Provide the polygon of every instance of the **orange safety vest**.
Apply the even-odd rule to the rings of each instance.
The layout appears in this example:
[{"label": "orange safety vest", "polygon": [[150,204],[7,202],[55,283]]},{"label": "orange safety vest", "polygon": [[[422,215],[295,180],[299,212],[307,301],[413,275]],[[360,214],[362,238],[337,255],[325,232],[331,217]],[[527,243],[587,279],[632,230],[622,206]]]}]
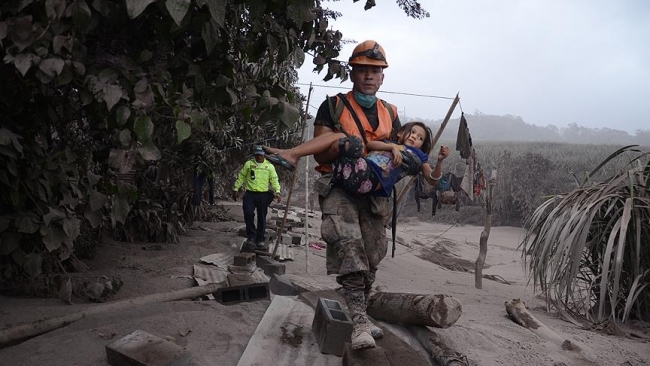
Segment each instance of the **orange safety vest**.
[{"label": "orange safety vest", "polygon": [[[373,129],[366,116],[362,108],[356,101],[354,97],[354,91],[349,91],[346,96],[347,101],[349,102],[360,121],[362,126],[365,131],[367,141],[383,140],[390,139],[393,122],[392,116],[397,116],[397,107],[378,99],[376,104],[377,108],[379,124],[376,130]],[[338,122],[343,130],[348,134],[359,137],[363,143],[363,138],[351,113],[348,108],[344,106],[341,113],[338,117]],[[331,164],[322,164],[314,168],[321,173],[331,173],[333,170]],[[335,125],[337,121],[337,116],[331,115]],[[337,95],[337,106],[342,102]],[[364,145],[364,155],[368,152]],[[387,106],[392,109],[392,113],[388,110]]]}]

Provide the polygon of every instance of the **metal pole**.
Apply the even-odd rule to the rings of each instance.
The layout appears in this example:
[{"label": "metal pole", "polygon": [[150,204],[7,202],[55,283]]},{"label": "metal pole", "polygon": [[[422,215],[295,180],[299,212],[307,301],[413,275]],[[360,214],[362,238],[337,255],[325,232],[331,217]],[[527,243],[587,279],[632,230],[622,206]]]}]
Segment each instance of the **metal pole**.
[{"label": "metal pole", "polygon": [[[286,223],[288,212],[293,190],[296,180],[297,173],[296,175],[297,170],[294,170],[292,174],[292,181],[290,186],[285,208],[283,219],[280,225],[277,229],[276,236],[276,242],[272,253],[271,258],[275,258],[280,241],[281,241],[283,228]],[[309,106],[310,97],[313,89],[310,82],[310,88],[308,94],[307,100],[307,104],[305,110],[302,120],[303,124],[302,131],[303,140],[305,136],[306,119]]]},{"label": "metal pole", "polygon": [[[305,206],[304,229],[304,235],[305,251],[306,265],[305,270],[308,274],[309,266],[309,236],[308,236],[309,218],[308,212],[309,208],[309,157],[306,157],[305,162]],[[306,130],[308,136],[310,128],[307,125]],[[305,135],[304,140],[308,139]]]}]

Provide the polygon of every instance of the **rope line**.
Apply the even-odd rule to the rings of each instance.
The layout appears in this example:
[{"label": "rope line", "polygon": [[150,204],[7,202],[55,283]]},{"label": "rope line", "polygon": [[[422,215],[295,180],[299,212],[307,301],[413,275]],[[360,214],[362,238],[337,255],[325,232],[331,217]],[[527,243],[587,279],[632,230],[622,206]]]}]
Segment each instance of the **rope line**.
[{"label": "rope line", "polygon": [[[264,142],[279,140],[288,137],[299,134],[296,132],[285,136],[275,137],[243,144],[236,146],[235,145],[218,150],[219,152],[223,152],[232,150],[236,150],[255,145],[258,145]],[[383,93],[390,94],[411,96],[431,98],[450,100],[456,99],[455,97],[451,97],[432,95],[412,93],[389,91],[385,91],[379,90],[378,93]],[[351,89],[348,87],[342,87],[318,84],[296,83],[297,85],[326,88],[347,90]],[[317,110],[319,109],[315,106],[309,103],[309,107]],[[459,105],[462,113],[463,109],[459,99]]]},{"label": "rope line", "polygon": [[[432,95],[412,93],[403,92],[389,91],[379,90],[378,93],[394,94],[398,95],[402,95],[422,97],[442,99],[451,100],[455,99],[455,97],[451,97]],[[311,85],[315,87],[329,88],[334,89],[341,89],[350,90],[350,87],[342,87],[326,85],[315,84],[311,84]],[[298,85],[309,86],[310,84],[300,83],[295,83]]]},{"label": "rope line", "polygon": [[237,146],[232,146],[217,150],[218,152],[222,152],[232,150],[239,150],[245,147],[251,146],[258,145],[264,142],[270,141],[281,140],[288,137],[296,135],[301,135],[302,137],[302,132],[293,132],[295,133],[290,133],[285,136],[283,136],[273,137],[248,143],[242,143],[241,145]]}]

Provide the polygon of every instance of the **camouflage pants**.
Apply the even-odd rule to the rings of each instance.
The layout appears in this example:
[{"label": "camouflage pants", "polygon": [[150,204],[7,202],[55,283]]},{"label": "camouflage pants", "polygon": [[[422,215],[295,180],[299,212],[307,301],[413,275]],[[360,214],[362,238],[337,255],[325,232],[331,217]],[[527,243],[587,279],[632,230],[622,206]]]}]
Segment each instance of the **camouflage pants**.
[{"label": "camouflage pants", "polygon": [[347,290],[356,290],[369,291],[375,279],[375,274],[380,261],[387,255],[387,240],[383,222],[386,212],[388,199],[367,196],[350,194],[338,187],[332,187],[326,196],[320,196],[320,200],[322,215],[321,236],[327,244],[326,255],[327,274],[339,274],[337,281]]}]

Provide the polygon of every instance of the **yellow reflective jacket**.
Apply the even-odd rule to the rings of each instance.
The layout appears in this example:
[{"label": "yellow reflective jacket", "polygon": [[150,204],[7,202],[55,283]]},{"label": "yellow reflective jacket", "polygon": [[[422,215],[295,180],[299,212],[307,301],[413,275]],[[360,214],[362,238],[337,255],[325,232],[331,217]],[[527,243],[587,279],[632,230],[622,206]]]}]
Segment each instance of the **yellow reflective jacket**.
[{"label": "yellow reflective jacket", "polygon": [[246,162],[241,170],[239,171],[237,179],[233,187],[233,191],[239,191],[245,181],[245,187],[246,191],[257,192],[267,192],[269,189],[269,184],[272,186],[273,190],[276,194],[280,194],[281,187],[280,186],[278,176],[274,166],[270,162],[265,159],[262,163],[258,163],[254,158]]}]

